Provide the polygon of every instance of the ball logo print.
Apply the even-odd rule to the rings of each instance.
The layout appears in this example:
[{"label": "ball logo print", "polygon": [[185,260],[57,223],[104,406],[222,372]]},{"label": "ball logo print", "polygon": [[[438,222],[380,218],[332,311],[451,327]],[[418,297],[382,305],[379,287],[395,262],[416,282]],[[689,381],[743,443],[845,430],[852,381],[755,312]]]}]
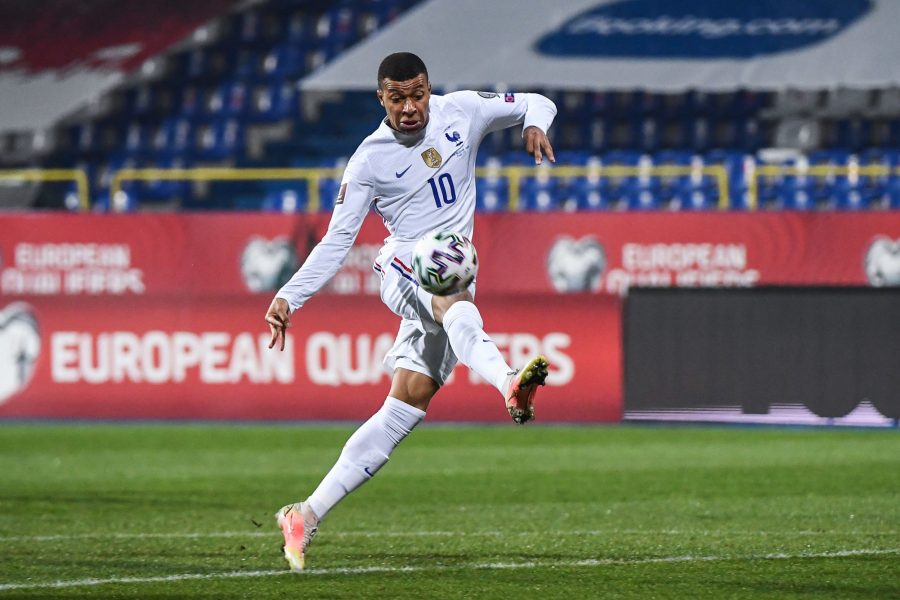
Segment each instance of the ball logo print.
[{"label": "ball logo print", "polygon": [[548,275],[554,288],[559,292],[574,292],[595,291],[599,289],[601,277],[606,268],[606,253],[598,240],[590,235],[577,240],[568,236],[562,236],[555,241],[550,250],[547,260],[547,267]]},{"label": "ball logo print", "polygon": [[443,231],[435,231],[426,235],[417,243],[413,253],[412,270],[420,286],[434,295],[443,296],[455,294],[465,290],[475,279],[478,268],[477,254],[474,246],[470,240],[459,233]]},{"label": "ball logo print", "polygon": [[878,237],[872,242],[866,253],[864,264],[867,279],[871,285],[876,287],[895,286],[900,286],[900,239],[895,240],[885,237]]},{"label": "ball logo print", "polygon": [[240,263],[241,273],[246,286],[251,292],[259,292],[276,290],[283,282],[287,280],[296,268],[298,262],[295,250],[287,238],[283,237],[270,240],[260,237],[254,237],[246,245],[241,255]]},{"label": "ball logo print", "polygon": [[41,339],[37,320],[29,306],[23,303],[12,303],[0,311],[0,403],[26,388],[32,377],[41,349]]}]

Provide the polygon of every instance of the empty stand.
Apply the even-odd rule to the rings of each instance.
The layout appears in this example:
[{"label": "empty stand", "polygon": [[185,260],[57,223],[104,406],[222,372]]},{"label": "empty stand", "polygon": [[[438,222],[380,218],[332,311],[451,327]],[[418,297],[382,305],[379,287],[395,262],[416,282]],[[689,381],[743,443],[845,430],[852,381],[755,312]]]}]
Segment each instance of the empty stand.
[{"label": "empty stand", "polygon": [[[108,44],[116,28],[141,32],[147,47],[159,53],[174,40],[155,32],[167,26],[185,41],[156,56],[155,76],[134,79],[107,95],[105,112],[61,127],[51,156],[42,158],[44,166],[84,167],[91,185],[90,194],[98,210],[175,206],[191,210],[243,208],[289,212],[331,208],[336,180],[209,182],[202,184],[162,179],[123,180],[120,189],[109,188],[118,169],[309,167],[332,168],[348,157],[384,116],[372,92],[301,93],[299,80],[414,6],[419,0],[268,0],[238,5],[207,0],[175,11],[170,0],[165,5],[101,1],[82,3],[51,0],[52,9],[1,8],[0,17],[26,18],[28,32],[56,32],[68,43],[61,16],[96,21],[98,39]],[[856,210],[900,207],[900,89],[866,90],[840,88],[833,90],[805,90],[656,93],[651,91],[537,90],[555,101],[560,111],[551,133],[559,164],[512,177],[504,168],[530,166],[518,129],[491,134],[482,145],[476,189],[478,210],[739,210]],[[769,159],[759,151],[771,146],[792,148],[790,158]],[[31,147],[33,139],[5,137],[4,147]],[[58,61],[63,58],[35,50],[27,60]],[[218,18],[197,29],[214,13]]]}]

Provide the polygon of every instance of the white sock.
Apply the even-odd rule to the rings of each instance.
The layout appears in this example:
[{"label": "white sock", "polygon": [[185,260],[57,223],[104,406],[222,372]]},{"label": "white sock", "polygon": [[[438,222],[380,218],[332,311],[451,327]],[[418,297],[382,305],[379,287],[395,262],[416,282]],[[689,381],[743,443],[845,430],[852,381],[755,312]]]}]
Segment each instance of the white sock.
[{"label": "white sock", "polygon": [[425,416],[425,412],[395,398],[388,396],[382,407],[367,421],[356,430],[346,443],[336,463],[306,502],[319,519],[323,518],[341,499],[367,481],[385,464],[394,449]]},{"label": "white sock", "polygon": [[443,326],[449,338],[452,349],[460,361],[498,389],[501,394],[505,394],[509,373],[513,370],[505,361],[494,343],[483,330],[483,322],[480,313],[474,303],[466,301],[454,302],[443,317]]}]

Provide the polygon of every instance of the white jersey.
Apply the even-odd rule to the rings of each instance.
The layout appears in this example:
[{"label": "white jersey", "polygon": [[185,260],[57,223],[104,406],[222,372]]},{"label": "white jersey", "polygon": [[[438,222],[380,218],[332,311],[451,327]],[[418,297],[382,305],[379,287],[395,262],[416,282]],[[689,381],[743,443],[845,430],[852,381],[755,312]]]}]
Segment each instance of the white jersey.
[{"label": "white jersey", "polygon": [[476,153],[483,138],[488,133],[522,123],[524,127],[536,126],[546,133],[556,113],[555,105],[548,99],[536,94],[504,94],[462,91],[443,96],[433,95],[430,100],[428,122],[423,130],[412,134],[399,133],[383,121],[376,131],[363,141],[346,166],[333,214],[326,234],[291,280],[282,287],[276,296],[286,300],[293,311],[299,308],[334,276],[346,257],[370,208],[382,217],[389,233],[381,253],[387,254],[398,244],[413,243],[432,230],[451,230],[472,237],[476,202],[475,179]]}]

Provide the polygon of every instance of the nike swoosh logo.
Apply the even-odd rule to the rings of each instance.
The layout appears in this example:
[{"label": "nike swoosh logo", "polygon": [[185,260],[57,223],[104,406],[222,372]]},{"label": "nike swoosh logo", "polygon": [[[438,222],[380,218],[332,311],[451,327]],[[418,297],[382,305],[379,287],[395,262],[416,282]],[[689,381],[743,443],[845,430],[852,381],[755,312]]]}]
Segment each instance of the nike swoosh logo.
[{"label": "nike swoosh logo", "polygon": [[369,469],[368,467],[364,467],[363,471],[371,477],[375,476],[374,475]]},{"label": "nike swoosh logo", "polygon": [[400,178],[410,169],[412,165],[409,165],[406,169],[401,172],[395,172],[395,174],[396,178]]}]

